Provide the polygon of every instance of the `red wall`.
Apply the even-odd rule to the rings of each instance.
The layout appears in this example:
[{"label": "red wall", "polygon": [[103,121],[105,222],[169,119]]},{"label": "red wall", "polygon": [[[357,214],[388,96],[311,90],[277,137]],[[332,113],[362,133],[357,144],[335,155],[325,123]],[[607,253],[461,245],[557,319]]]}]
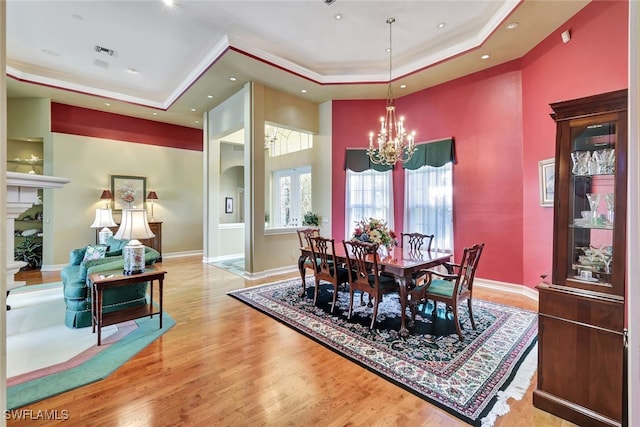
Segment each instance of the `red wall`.
[{"label": "red wall", "polygon": [[[553,209],[539,207],[538,190],[538,160],[554,157],[555,137],[555,124],[549,117],[549,103],[561,99],[568,99],[626,87],[627,77],[627,25],[628,7],[626,1],[594,1],[520,60],[508,63],[395,100],[398,111],[405,116],[408,129],[416,129],[418,142],[454,136],[458,163],[454,167],[454,237],[457,254],[465,246],[482,241],[486,244],[478,274],[481,278],[533,286],[540,282],[540,275],[551,271]],[[369,101],[333,101],[333,235],[340,240],[344,233],[344,193],[345,187],[344,148],[366,147],[368,131],[375,128],[378,116],[384,111],[384,100]],[[396,231],[402,231],[402,212],[404,188],[403,172],[401,166],[394,171]],[[572,29],[572,41],[566,45],[561,42],[560,33],[568,28]]]},{"label": "red wall", "polygon": [[[593,1],[530,52],[523,60],[523,139],[524,167],[523,171],[524,193],[523,223],[524,227],[524,272],[522,282],[530,287],[538,284],[542,273],[550,276],[552,265],[553,208],[539,206],[538,179],[538,161],[555,157],[555,123],[549,116],[552,110],[548,105],[552,102],[577,98],[620,89],[628,87],[628,3],[624,1]],[[570,43],[562,43],[560,33],[568,29],[571,33]]]},{"label": "red wall", "polygon": [[51,131],[55,132],[132,142],[168,147],[199,151],[203,151],[203,130],[164,123],[79,107],[56,103],[51,103]]}]

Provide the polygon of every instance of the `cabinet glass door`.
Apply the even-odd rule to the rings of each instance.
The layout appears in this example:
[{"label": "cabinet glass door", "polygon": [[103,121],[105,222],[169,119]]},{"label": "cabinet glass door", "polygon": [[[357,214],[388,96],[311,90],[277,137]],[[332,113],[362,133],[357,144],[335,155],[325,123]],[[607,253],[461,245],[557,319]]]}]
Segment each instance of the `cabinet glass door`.
[{"label": "cabinet glass door", "polygon": [[611,286],[614,252],[615,195],[616,147],[616,120],[602,123],[571,127],[571,167],[569,191],[569,223],[567,265],[568,278],[585,284]]}]

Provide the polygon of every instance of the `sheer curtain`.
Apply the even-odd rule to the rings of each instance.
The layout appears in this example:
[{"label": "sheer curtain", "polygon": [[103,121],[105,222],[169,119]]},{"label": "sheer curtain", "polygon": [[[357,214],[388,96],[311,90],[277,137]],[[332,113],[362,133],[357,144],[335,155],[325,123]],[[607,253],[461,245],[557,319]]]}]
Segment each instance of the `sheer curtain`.
[{"label": "sheer curtain", "polygon": [[346,181],[345,222],[345,239],[350,238],[355,228],[355,222],[365,218],[375,218],[385,220],[390,228],[394,230],[393,199],[392,170],[381,172],[370,169],[357,173],[347,168],[346,173]]},{"label": "sheer curtain", "polygon": [[432,249],[442,251],[453,252],[453,210],[452,163],[449,162],[440,167],[435,167],[426,165],[414,170],[405,169],[405,181],[404,232],[419,232],[425,234],[434,234]]}]

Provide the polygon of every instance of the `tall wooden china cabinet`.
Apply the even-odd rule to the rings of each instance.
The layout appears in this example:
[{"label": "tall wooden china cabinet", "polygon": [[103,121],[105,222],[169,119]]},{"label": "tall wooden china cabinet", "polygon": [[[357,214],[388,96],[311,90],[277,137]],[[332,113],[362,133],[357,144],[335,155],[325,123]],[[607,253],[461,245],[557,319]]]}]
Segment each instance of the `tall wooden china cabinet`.
[{"label": "tall wooden china cabinet", "polygon": [[627,89],[579,99],[551,104],[553,118],[557,124],[555,167],[554,230],[552,284],[539,284],[539,335],[538,384],[533,396],[535,406],[580,425],[620,425],[626,405],[623,384],[625,332],[625,277],[627,102]]}]

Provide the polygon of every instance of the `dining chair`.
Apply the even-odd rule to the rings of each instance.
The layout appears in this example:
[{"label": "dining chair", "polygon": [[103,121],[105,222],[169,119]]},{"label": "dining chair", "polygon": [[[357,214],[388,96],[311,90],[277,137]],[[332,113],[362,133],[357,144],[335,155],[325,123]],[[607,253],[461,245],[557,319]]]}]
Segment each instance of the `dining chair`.
[{"label": "dining chair", "polygon": [[410,308],[413,322],[415,321],[417,306],[421,304],[426,304],[428,300],[434,300],[434,305],[432,315],[435,322],[437,315],[437,302],[444,302],[447,309],[451,308],[453,319],[459,339],[463,340],[461,329],[458,309],[461,302],[467,301],[469,316],[472,327],[475,331],[476,325],[473,317],[472,302],[473,283],[480,257],[486,244],[480,243],[464,249],[460,264],[446,263],[451,274],[435,270],[424,270],[427,274],[427,278],[424,283],[408,291],[408,304]]},{"label": "dining chair", "polygon": [[[420,251],[431,251],[432,243],[435,236],[416,232],[412,233],[400,233],[400,245],[403,249],[408,248],[409,250],[407,254],[410,257],[420,255]],[[411,283],[408,284],[409,288],[413,288],[426,278],[426,274],[423,270],[419,270],[411,275]]]},{"label": "dining chair", "polygon": [[[297,229],[297,234],[299,241],[300,247],[310,247],[311,243],[309,239],[312,237],[320,237],[320,230],[316,228],[306,228],[304,229]],[[307,268],[315,272],[312,260],[307,257],[304,262],[305,271]],[[303,294],[306,288],[304,278],[303,280]]]},{"label": "dining chair", "polygon": [[335,253],[335,239],[320,237],[309,237],[313,258],[316,262],[312,264],[314,271],[315,280],[314,303],[316,306],[319,293],[320,283],[322,281],[330,282],[333,287],[333,299],[331,309],[332,313],[336,304],[338,292],[340,285],[349,283],[349,275],[348,270],[342,267],[338,266]]},{"label": "dining chair", "polygon": [[[370,300],[374,299],[372,318],[370,329],[372,329],[376,321],[379,302],[384,295],[390,293],[399,292],[399,287],[394,278],[392,277],[381,275],[377,256],[378,244],[363,242],[357,240],[343,241],[345,251],[347,264],[347,268],[350,272],[349,279],[349,285],[350,301],[348,319],[351,319],[354,296],[356,290],[370,295]],[[361,297],[361,305],[365,305],[364,304]]]},{"label": "dining chair", "polygon": [[434,235],[423,234],[421,233],[416,232],[412,233],[401,233],[400,245],[404,248],[405,246],[405,240],[408,245],[410,252],[417,252],[421,250],[431,251],[432,242],[434,238]]}]

